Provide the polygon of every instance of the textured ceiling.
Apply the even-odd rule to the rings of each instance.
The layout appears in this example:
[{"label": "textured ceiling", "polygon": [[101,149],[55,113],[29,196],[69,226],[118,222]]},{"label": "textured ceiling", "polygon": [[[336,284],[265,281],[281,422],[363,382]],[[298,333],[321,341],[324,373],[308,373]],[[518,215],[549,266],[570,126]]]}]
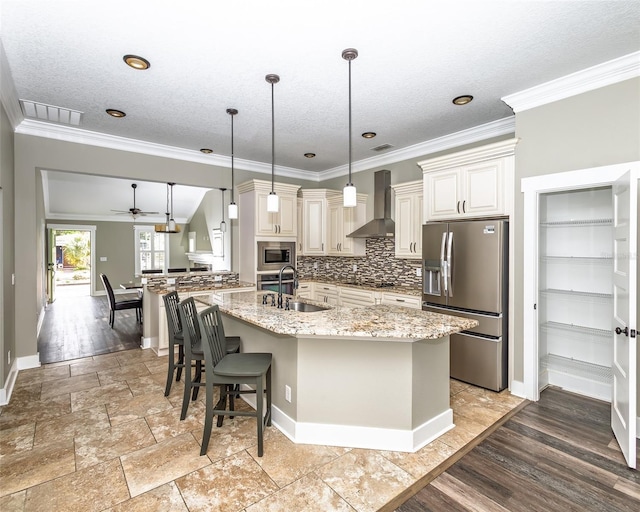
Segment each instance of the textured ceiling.
[{"label": "textured ceiling", "polygon": [[[225,110],[231,106],[240,110],[235,119],[235,158],[271,164],[271,88],[264,75],[277,72],[282,80],[275,87],[276,165],[314,173],[339,168],[348,162],[348,64],[341,56],[342,50],[353,46],[360,54],[352,64],[353,162],[379,155],[370,149],[381,144],[391,144],[393,151],[514,115],[502,97],[640,50],[640,1],[539,1],[521,0],[491,1],[367,0],[304,2],[299,0],[187,1],[1,1],[2,40],[18,97],[84,112],[79,129],[191,150],[213,148],[214,155],[230,156],[230,119]],[[138,54],[152,62],[149,70],[139,72],[123,64],[124,54]],[[451,104],[453,96],[472,94],[474,101],[463,108]],[[127,117],[117,120],[105,114],[107,107],[126,111]],[[379,135],[370,141],[359,136],[367,130]],[[303,157],[306,152],[316,153],[314,160]]]}]

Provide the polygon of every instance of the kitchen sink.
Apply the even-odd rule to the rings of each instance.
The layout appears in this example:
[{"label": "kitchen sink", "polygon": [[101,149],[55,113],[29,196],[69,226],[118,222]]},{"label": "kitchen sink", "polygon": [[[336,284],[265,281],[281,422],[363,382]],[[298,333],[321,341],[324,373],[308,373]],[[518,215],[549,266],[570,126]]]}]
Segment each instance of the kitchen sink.
[{"label": "kitchen sink", "polygon": [[301,312],[315,312],[324,311],[330,308],[328,308],[312,304],[301,302],[290,302],[289,304],[290,310]]}]

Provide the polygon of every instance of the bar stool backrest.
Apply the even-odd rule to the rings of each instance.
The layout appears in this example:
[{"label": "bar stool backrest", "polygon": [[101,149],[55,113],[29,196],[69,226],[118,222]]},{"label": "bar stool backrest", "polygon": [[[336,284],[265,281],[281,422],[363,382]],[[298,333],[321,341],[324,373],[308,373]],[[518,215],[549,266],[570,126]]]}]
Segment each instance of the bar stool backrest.
[{"label": "bar stool backrest", "polygon": [[197,311],[194,299],[190,297],[180,302],[178,306],[185,346],[193,347],[201,338],[200,326],[197,317]]},{"label": "bar stool backrest", "polygon": [[175,290],[164,295],[163,297],[170,335],[174,336],[181,333],[182,327],[180,316],[178,310],[179,296]]},{"label": "bar stool backrest", "polygon": [[214,305],[202,311],[198,315],[202,336],[203,346],[203,350],[205,354],[205,363],[208,364],[210,360],[214,368],[219,363],[226,354],[226,344],[224,338],[224,333],[222,327],[222,321],[218,306]]}]

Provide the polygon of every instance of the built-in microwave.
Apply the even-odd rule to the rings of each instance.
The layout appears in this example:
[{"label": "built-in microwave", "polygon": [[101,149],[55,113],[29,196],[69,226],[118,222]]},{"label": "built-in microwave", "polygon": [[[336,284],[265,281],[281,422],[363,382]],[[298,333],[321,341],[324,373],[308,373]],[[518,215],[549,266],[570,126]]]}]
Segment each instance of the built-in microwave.
[{"label": "built-in microwave", "polygon": [[295,252],[296,242],[257,241],[258,253],[257,271],[271,271],[280,270],[285,265],[291,265],[295,266]]}]

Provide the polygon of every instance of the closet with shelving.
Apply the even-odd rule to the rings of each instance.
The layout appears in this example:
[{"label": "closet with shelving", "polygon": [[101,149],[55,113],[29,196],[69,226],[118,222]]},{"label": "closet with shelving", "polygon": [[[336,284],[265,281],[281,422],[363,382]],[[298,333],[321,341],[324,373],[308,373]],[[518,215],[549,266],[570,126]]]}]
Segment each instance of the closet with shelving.
[{"label": "closet with shelving", "polygon": [[612,373],[611,368],[612,361],[613,267],[613,207],[611,186],[541,194],[539,203],[538,264],[538,316],[539,390],[551,384],[582,394],[609,401],[611,400]]}]

